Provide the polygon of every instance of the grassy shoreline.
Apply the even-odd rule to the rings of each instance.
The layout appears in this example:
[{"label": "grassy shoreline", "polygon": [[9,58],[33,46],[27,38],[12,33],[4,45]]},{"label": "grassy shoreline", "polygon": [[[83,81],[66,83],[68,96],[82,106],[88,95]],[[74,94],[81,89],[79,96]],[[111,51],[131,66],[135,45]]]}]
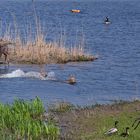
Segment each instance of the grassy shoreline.
[{"label": "grassy shoreline", "polygon": [[6,104],[0,104],[0,139],[3,140],[19,140],[24,139],[33,140],[46,139],[55,140],[58,138],[59,134],[59,128],[50,120],[45,120],[44,113],[45,115],[45,110],[44,106],[42,102],[39,98],[35,98],[34,100],[29,101],[19,100],[19,99],[14,101],[12,105]]},{"label": "grassy shoreline", "polygon": [[[113,104],[107,105],[96,105],[84,107],[75,107],[69,104],[68,105],[63,103],[63,104],[58,106],[52,111],[50,111],[52,115],[57,121],[58,125],[61,129],[61,139],[66,140],[121,140],[125,139],[132,140],[136,140],[140,139],[140,136],[139,132],[140,126],[135,130],[131,127],[133,123],[136,118],[140,117],[140,101],[125,102],[121,101]],[[118,133],[114,135],[110,136],[105,135],[104,133],[109,129],[113,127],[114,127],[114,123],[116,120],[119,121],[118,128]],[[129,136],[125,138],[120,136],[121,133],[124,132],[126,127],[130,127],[130,134]]]},{"label": "grassy shoreline", "polygon": [[[48,109],[46,113],[44,106],[42,102],[38,97],[33,100],[29,101],[19,100],[15,100],[12,105],[5,104],[0,104],[0,137],[2,140],[7,139],[34,139],[38,139],[46,140],[44,139],[55,140],[121,140],[125,139],[132,140],[136,140],[140,139],[140,135],[139,133],[140,125],[135,131],[132,125],[136,118],[140,117],[140,101],[124,102],[123,101],[107,105],[97,105],[81,107],[72,105],[73,104],[63,102],[61,103],[52,104],[48,105]],[[118,128],[118,133],[112,136],[108,136],[104,134],[108,129],[113,127],[116,120],[119,121]],[[130,135],[125,138],[120,136],[121,133],[124,132],[126,127],[130,127]]]}]

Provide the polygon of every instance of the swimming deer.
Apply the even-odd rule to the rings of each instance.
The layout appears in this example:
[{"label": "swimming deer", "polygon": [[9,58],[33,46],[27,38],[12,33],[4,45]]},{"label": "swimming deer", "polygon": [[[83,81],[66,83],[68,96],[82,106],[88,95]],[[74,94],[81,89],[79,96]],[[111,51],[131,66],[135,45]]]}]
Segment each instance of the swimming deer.
[{"label": "swimming deer", "polygon": [[67,79],[69,80],[64,81],[67,83],[73,85],[76,83],[76,79],[74,75],[69,75],[71,76]]}]

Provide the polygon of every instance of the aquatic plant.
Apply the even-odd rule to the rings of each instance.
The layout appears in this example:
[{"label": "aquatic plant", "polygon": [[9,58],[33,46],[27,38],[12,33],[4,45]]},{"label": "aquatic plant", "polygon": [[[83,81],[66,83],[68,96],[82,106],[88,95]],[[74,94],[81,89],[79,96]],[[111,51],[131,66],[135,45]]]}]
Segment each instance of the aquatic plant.
[{"label": "aquatic plant", "polygon": [[76,47],[66,48],[66,47],[61,45],[57,42],[52,42],[46,43],[44,39],[39,38],[39,40],[35,40],[35,42],[33,43],[20,44],[15,46],[13,50],[12,48],[10,51],[10,54],[9,59],[14,62],[14,61],[20,63],[40,64],[49,63],[64,63],[74,61],[92,61],[96,59],[96,58],[90,55],[86,54],[85,53],[83,48],[81,47]]},{"label": "aquatic plant", "polygon": [[[9,52],[10,52],[9,58],[11,62],[18,63],[42,64],[53,63],[64,63],[72,61],[92,61],[96,59],[95,57],[87,53],[85,53],[84,46],[84,39],[83,35],[79,42],[72,46],[66,46],[66,44],[65,40],[66,36],[61,34],[60,35],[59,39],[57,41],[47,42],[46,43],[45,37],[46,39],[46,34],[43,30],[43,25],[39,19],[38,15],[37,14],[35,3],[36,2],[32,1],[32,11],[33,11],[32,15],[33,19],[31,19],[35,22],[35,26],[31,26],[33,22],[27,21],[26,20],[27,25],[24,25],[24,31],[20,29],[16,21],[16,16],[12,13],[10,13],[13,18],[13,23],[6,23],[6,25],[1,19],[1,25],[3,25],[4,24],[4,29],[0,29],[0,37],[4,40],[9,41],[14,43],[11,48],[10,46]],[[33,31],[35,32],[33,34],[32,30]],[[24,33],[24,38],[23,35],[23,31]]]},{"label": "aquatic plant", "polygon": [[38,139],[36,140],[43,139],[49,139],[54,140],[58,138],[59,134],[59,128],[55,126],[54,122],[48,121],[47,122],[43,120],[43,116],[45,112],[45,109],[41,100],[37,97],[35,99],[30,101],[18,100],[18,99],[14,101],[15,102],[11,105],[7,104],[0,104],[0,138],[5,139],[28,139],[33,140]]},{"label": "aquatic plant", "polygon": [[[56,41],[48,42],[47,43],[45,39],[46,37],[44,31],[43,33],[43,28],[40,21],[39,20],[35,14],[35,27],[32,27],[28,25],[25,25],[24,32],[26,32],[24,39],[23,38],[23,37],[16,21],[13,21],[14,27],[10,27],[8,23],[3,27],[7,29],[5,29],[1,30],[0,34],[1,34],[0,38],[4,40],[9,41],[13,43],[11,47],[9,47],[9,58],[11,62],[18,63],[22,63],[39,64],[58,63],[64,63],[74,61],[92,61],[96,59],[94,56],[89,54],[85,52],[84,47],[84,39],[82,39],[79,43],[72,46],[66,46],[65,38],[67,38],[65,36],[61,35],[60,39]],[[34,30],[35,35],[31,35],[34,34],[30,31]]]}]

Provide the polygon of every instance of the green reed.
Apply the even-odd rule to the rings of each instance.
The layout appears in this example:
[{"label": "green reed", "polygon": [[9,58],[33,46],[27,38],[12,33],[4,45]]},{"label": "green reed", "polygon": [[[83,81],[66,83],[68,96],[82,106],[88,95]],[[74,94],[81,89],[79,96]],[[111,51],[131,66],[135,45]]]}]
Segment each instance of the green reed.
[{"label": "green reed", "polygon": [[42,119],[44,118],[43,116],[45,112],[45,109],[41,100],[37,97],[35,99],[30,101],[18,100],[18,99],[14,101],[15,102],[11,105],[7,104],[0,104],[0,139],[26,139],[33,140],[38,139],[36,140],[43,139],[47,139],[54,140],[58,138],[59,134],[59,128],[55,126],[56,125],[52,122],[48,121],[47,122]]}]

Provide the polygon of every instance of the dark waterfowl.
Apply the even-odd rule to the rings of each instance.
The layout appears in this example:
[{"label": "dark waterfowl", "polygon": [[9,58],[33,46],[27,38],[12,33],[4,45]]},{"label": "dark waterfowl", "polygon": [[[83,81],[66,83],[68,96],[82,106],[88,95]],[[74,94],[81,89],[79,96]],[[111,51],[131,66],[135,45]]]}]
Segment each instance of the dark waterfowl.
[{"label": "dark waterfowl", "polygon": [[120,136],[125,137],[129,136],[129,131],[128,133],[129,127],[126,127],[125,132],[121,133]]},{"label": "dark waterfowl", "polygon": [[110,22],[108,17],[106,17],[104,23],[106,24],[110,24],[112,22]]},{"label": "dark waterfowl", "polygon": [[103,134],[107,135],[111,135],[117,133],[115,132],[119,132],[118,131],[117,127],[118,121],[115,121],[115,123],[114,127],[110,129],[106,132]]},{"label": "dark waterfowl", "polygon": [[[140,123],[140,118],[135,119],[134,123],[132,124],[132,127],[134,127],[134,131],[139,126]],[[135,128],[134,126],[136,124]],[[137,124],[136,123],[137,123]]]}]

